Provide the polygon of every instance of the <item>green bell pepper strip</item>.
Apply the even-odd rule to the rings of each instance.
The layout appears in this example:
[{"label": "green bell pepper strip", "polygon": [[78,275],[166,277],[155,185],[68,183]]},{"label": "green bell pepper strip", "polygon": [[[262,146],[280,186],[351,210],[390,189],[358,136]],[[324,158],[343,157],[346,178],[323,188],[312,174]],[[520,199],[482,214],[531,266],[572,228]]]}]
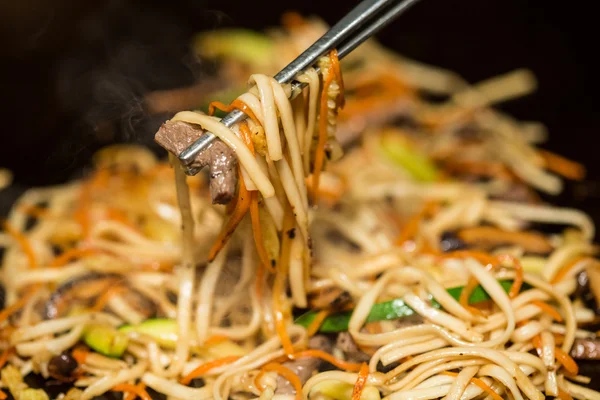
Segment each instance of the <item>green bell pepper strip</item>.
[{"label": "green bell pepper strip", "polygon": [[417,149],[412,148],[404,138],[388,136],[383,136],[381,143],[381,149],[385,155],[395,163],[399,165],[412,175],[417,181],[428,182],[436,181],[439,176],[439,172],[435,165],[424,155],[418,152]]},{"label": "green bell pepper strip", "polygon": [[[375,304],[369,313],[366,320],[367,323],[388,320],[392,320],[413,315],[414,311],[401,299],[397,299],[389,301]],[[328,316],[321,325],[319,332],[326,333],[330,333],[346,331],[353,311],[347,311]],[[490,298],[486,291],[481,286],[477,286],[473,291],[469,299],[469,303],[473,304],[489,300]],[[313,322],[318,312],[316,311],[311,311],[302,315],[295,320],[295,323],[306,328]],[[463,286],[446,289],[453,298],[458,300],[463,289]],[[498,282],[507,293],[512,285],[512,280],[502,280]],[[431,297],[432,306],[436,308],[441,308],[440,304]]]}]

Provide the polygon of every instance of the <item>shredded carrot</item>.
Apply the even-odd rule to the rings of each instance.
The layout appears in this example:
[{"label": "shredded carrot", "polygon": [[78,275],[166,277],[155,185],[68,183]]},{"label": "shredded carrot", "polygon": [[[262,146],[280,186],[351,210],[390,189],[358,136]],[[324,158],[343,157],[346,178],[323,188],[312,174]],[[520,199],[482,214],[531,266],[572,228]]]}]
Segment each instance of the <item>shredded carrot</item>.
[{"label": "shredded carrot", "polygon": [[419,227],[421,223],[424,219],[429,217],[436,212],[440,205],[436,202],[427,202],[419,213],[413,216],[406,224],[401,231],[401,233],[396,240],[396,245],[402,245],[406,242],[414,238],[418,231]]},{"label": "shredded carrot", "polygon": [[[317,145],[315,153],[315,158],[313,170],[313,175],[312,179],[314,183],[313,187],[317,189],[319,188],[320,176],[321,170],[323,169],[325,158],[325,147],[328,135],[327,129],[328,119],[328,89],[335,77],[335,73],[331,70],[323,85],[320,102],[319,119],[319,133]],[[313,205],[318,203],[319,194],[318,189],[312,192],[313,198]],[[330,54],[330,58],[332,58],[335,50]]]},{"label": "shredded carrot", "polygon": [[302,400],[303,397],[302,392],[302,383],[297,375],[292,371],[288,368],[278,363],[271,362],[261,368],[266,372],[272,371],[283,377],[290,382],[295,389],[296,393],[296,400]]},{"label": "shredded carrot", "polygon": [[502,255],[498,257],[498,261],[502,262],[503,261],[511,261],[515,270],[515,277],[511,286],[509,293],[509,298],[515,298],[519,293],[524,281],[524,271],[522,266],[520,262],[516,257],[509,255]]},{"label": "shredded carrot", "polygon": [[295,359],[309,357],[318,358],[324,360],[340,369],[350,372],[357,372],[361,369],[361,364],[344,361],[336,358],[332,355],[325,352],[321,350],[313,349],[306,350],[294,353],[290,358]]},{"label": "shredded carrot", "polygon": [[339,86],[340,93],[337,97],[336,102],[338,108],[343,108],[345,104],[344,85],[340,62],[338,57],[337,50],[334,49],[330,56],[331,66],[337,82]]},{"label": "shredded carrot", "polygon": [[204,346],[210,346],[224,342],[230,339],[228,338],[230,337],[223,335],[214,335],[207,338],[204,342]]},{"label": "shredded carrot", "polygon": [[37,267],[37,263],[35,253],[31,244],[26,236],[21,232],[16,229],[12,226],[6,221],[4,221],[3,226],[4,230],[14,239],[15,239],[25,254],[27,258],[29,266],[32,269]]},{"label": "shredded carrot", "polygon": [[195,378],[203,375],[215,368],[223,366],[232,363],[236,361],[241,357],[237,356],[229,356],[223,358],[214,360],[201,365],[196,368],[183,378],[182,378],[180,382],[185,385],[187,385]]},{"label": "shredded carrot", "polygon": [[36,293],[40,286],[38,285],[34,285],[27,291],[25,295],[20,298],[14,303],[0,311],[0,325],[4,321],[14,313],[21,309],[31,298]]},{"label": "shredded carrot", "polygon": [[23,205],[18,209],[22,212],[27,215],[38,219],[44,217],[48,216],[49,212],[48,208],[37,205]]},{"label": "shredded carrot", "polygon": [[318,312],[315,318],[308,327],[307,330],[307,335],[310,337],[314,336],[317,332],[323,323],[324,321],[330,313],[328,310],[320,310],[322,311]]},{"label": "shredded carrot", "polygon": [[562,316],[551,306],[548,304],[542,301],[538,300],[532,300],[531,303],[541,309],[546,313],[551,316],[554,320],[558,322],[562,322],[563,320]]},{"label": "shredded carrot", "polygon": [[579,369],[577,364],[571,356],[559,347],[555,347],[555,353],[556,359],[560,362],[567,372],[572,375],[578,375]]},{"label": "shredded carrot", "polygon": [[127,288],[124,286],[117,285],[117,286],[110,287],[107,291],[100,296],[98,298],[95,302],[93,306],[91,307],[91,311],[98,312],[102,310],[106,305],[112,296],[117,294],[126,290]]},{"label": "shredded carrot", "polygon": [[136,385],[132,384],[120,384],[110,389],[113,391],[133,393],[138,396],[143,400],[152,400],[151,396],[147,392],[145,389],[145,386]]},{"label": "shredded carrot", "polygon": [[[486,265],[488,269],[491,269],[498,264],[498,259],[484,252],[471,250],[458,250],[439,256],[441,259],[454,258],[473,258]],[[469,301],[472,291],[478,286],[478,281],[474,278],[470,278],[461,292],[459,299],[459,303],[465,308],[469,310],[472,314],[483,315],[481,311],[469,305]]]},{"label": "shredded carrot", "polygon": [[0,356],[0,369],[2,369],[6,363],[8,359],[13,350],[11,349],[13,348],[4,350]]},{"label": "shredded carrot", "polygon": [[[491,395],[494,400],[503,400],[501,396],[497,393],[488,385],[482,380],[476,377],[471,377],[470,382],[474,384],[486,392],[490,395]],[[458,373],[447,371],[443,371],[442,374],[444,375],[451,376],[455,377],[458,376]]]},{"label": "shredded carrot", "polygon": [[559,388],[558,391],[558,398],[561,400],[573,400],[572,396],[570,394]]},{"label": "shredded carrot", "polygon": [[59,267],[64,265],[76,259],[85,257],[91,255],[98,254],[99,250],[88,248],[72,248],[55,257],[53,261],[50,263],[50,267]]},{"label": "shredded carrot", "polygon": [[239,173],[239,178],[238,199],[234,210],[229,219],[226,223],[209,252],[208,260],[210,261],[214,260],[217,255],[233,234],[236,228],[242,220],[250,208],[250,194],[245,185],[242,175]]},{"label": "shredded carrot", "polygon": [[266,371],[262,369],[261,369],[255,377],[254,379],[254,383],[256,387],[261,393],[265,390],[265,386],[260,383],[260,381],[264,375]]},{"label": "shredded carrot", "polygon": [[291,30],[306,25],[306,21],[304,19],[299,13],[290,11],[283,14],[282,19],[282,24],[286,29]]},{"label": "shredded carrot", "polygon": [[[280,261],[278,264],[272,291],[272,299],[275,324],[276,331],[280,339],[286,355],[290,356],[294,353],[294,349],[291,340],[287,331],[286,321],[287,319],[282,308],[281,300],[285,295],[285,288],[289,265],[291,242],[290,235],[284,234],[282,240],[280,255]],[[287,232],[295,226],[295,220],[291,208],[288,203],[285,210],[283,224],[283,232]]]},{"label": "shredded carrot", "polygon": [[552,277],[551,283],[554,284],[560,282],[567,274],[571,269],[581,261],[587,257],[585,256],[577,256],[570,261],[562,267],[561,267],[557,273],[553,279]]},{"label": "shredded carrot", "polygon": [[85,364],[87,357],[90,353],[89,351],[84,349],[80,347],[78,347],[73,350],[71,354],[74,359],[81,365],[81,364]]},{"label": "shredded carrot", "polygon": [[224,112],[230,112],[236,109],[241,111],[253,120],[256,124],[260,125],[260,121],[258,120],[256,116],[248,105],[239,99],[235,99],[230,105],[226,105],[222,102],[214,101],[209,104],[208,113],[209,115],[214,116],[215,108],[220,110]]},{"label": "shredded carrot", "polygon": [[357,379],[352,392],[351,400],[360,400],[362,395],[363,390],[366,385],[369,372],[369,368],[367,364],[363,363],[359,371]]},{"label": "shredded carrot", "polygon": [[0,390],[0,400],[4,400],[7,399],[7,396],[5,392],[1,389]]},{"label": "shredded carrot", "polygon": [[574,180],[581,180],[585,177],[586,173],[585,167],[581,164],[568,159],[559,155],[546,150],[539,149],[538,154],[544,159],[546,168],[551,171],[563,176],[563,177]]}]

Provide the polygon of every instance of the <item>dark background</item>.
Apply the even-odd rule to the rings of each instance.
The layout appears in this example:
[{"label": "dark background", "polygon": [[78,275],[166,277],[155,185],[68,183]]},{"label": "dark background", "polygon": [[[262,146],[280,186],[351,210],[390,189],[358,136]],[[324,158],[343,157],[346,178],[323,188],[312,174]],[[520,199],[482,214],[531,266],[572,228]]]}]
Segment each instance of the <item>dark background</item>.
[{"label": "dark background", "polygon": [[[199,0],[126,0],[120,1],[30,0],[21,2],[0,1],[0,42],[2,53],[0,68],[0,88],[2,125],[0,139],[0,166],[12,169],[16,175],[16,188],[0,193],[4,208],[16,196],[19,187],[60,182],[71,177],[84,166],[95,149],[114,141],[152,142],[152,135],[164,117],[148,119],[140,105],[140,96],[149,91],[186,85],[205,73],[188,53],[189,37],[198,30],[237,26],[259,29],[277,24],[283,11],[294,9],[304,14],[318,14],[332,24],[357,1],[306,2],[229,1],[216,3]],[[410,57],[457,71],[470,81],[476,81],[520,67],[531,68],[539,78],[539,91],[534,95],[503,106],[519,118],[543,121],[550,129],[551,139],[547,147],[586,164],[589,171],[588,182],[569,186],[559,202],[585,209],[600,220],[600,213],[595,205],[600,197],[600,165],[596,160],[598,64],[593,58],[597,36],[591,8],[581,1],[567,7],[540,0],[423,0],[378,36],[384,44]]]}]

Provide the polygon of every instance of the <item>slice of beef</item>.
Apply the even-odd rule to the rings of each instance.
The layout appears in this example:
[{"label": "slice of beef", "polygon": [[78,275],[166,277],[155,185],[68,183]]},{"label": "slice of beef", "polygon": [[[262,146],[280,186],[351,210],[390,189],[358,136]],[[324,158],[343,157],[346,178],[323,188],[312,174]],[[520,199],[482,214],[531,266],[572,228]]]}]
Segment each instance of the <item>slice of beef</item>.
[{"label": "slice of beef", "polygon": [[[192,167],[202,168],[208,165],[210,173],[210,189],[213,204],[226,204],[231,201],[235,194],[237,185],[237,159],[233,151],[219,139],[212,143],[208,149],[200,153],[192,163]],[[173,122],[168,120],[160,128],[155,136],[155,141],[164,148],[174,154],[178,155],[203,134],[203,130],[194,125],[179,121]]]},{"label": "slice of beef", "polygon": [[343,351],[348,361],[356,363],[369,362],[370,358],[370,355],[362,351],[358,346],[349,332],[339,332],[336,342],[336,347]]},{"label": "slice of beef", "polygon": [[[283,365],[288,368],[298,376],[303,385],[313,374],[313,373],[319,369],[323,362],[320,358],[307,357],[283,363]],[[316,335],[309,339],[308,347],[311,349],[316,349],[321,350],[327,353],[331,353],[333,346],[332,341],[327,337],[323,335]],[[290,382],[278,375],[277,382],[276,394],[296,395],[295,389]]]},{"label": "slice of beef", "polygon": [[574,343],[571,349],[570,354],[574,359],[579,360],[600,360],[600,338],[577,338]]}]

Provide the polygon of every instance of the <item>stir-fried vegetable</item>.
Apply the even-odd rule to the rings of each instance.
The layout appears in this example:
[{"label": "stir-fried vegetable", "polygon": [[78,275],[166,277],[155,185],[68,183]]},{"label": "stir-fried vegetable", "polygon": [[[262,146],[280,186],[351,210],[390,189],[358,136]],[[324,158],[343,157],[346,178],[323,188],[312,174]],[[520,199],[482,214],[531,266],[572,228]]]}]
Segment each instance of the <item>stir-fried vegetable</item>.
[{"label": "stir-fried vegetable", "polygon": [[408,140],[397,135],[390,134],[382,135],[381,146],[382,151],[387,157],[410,173],[416,180],[427,182],[438,180],[439,172],[435,166],[426,156],[422,154],[409,143]]},{"label": "stir-fried vegetable", "polygon": [[265,65],[270,65],[274,55],[274,49],[273,42],[265,35],[253,31],[241,29],[224,29],[222,30],[209,32],[198,35],[195,41],[194,46],[201,55],[213,58],[224,57],[255,66],[258,64]]},{"label": "stir-fried vegetable", "polygon": [[[366,320],[367,323],[388,320],[392,320],[413,315],[414,311],[401,299],[397,299],[386,302],[378,303],[373,306]],[[346,331],[353,311],[348,311],[341,313],[333,314],[325,319],[319,330],[320,332],[327,333]],[[490,298],[486,291],[479,285],[473,290],[469,300],[469,304],[474,304],[489,300]],[[295,323],[305,327],[309,327],[317,315],[319,311],[310,311],[297,318]],[[448,293],[454,298],[458,300],[463,289],[463,286],[447,289]],[[499,282],[507,293],[510,289],[513,282],[509,280],[504,280]],[[432,298],[430,300],[433,307],[440,308],[440,304]]]},{"label": "stir-fried vegetable", "polygon": [[122,356],[128,345],[128,338],[125,334],[110,327],[99,325],[95,325],[86,329],[86,331],[83,338],[85,343],[91,348],[97,352],[106,356],[118,358]]},{"label": "stir-fried vegetable", "polygon": [[149,336],[156,340],[158,344],[166,348],[170,348],[174,349],[176,345],[179,336],[178,333],[177,321],[173,319],[158,319],[149,319],[138,325],[124,325],[119,328],[118,331],[125,334],[130,333],[136,333]]}]

